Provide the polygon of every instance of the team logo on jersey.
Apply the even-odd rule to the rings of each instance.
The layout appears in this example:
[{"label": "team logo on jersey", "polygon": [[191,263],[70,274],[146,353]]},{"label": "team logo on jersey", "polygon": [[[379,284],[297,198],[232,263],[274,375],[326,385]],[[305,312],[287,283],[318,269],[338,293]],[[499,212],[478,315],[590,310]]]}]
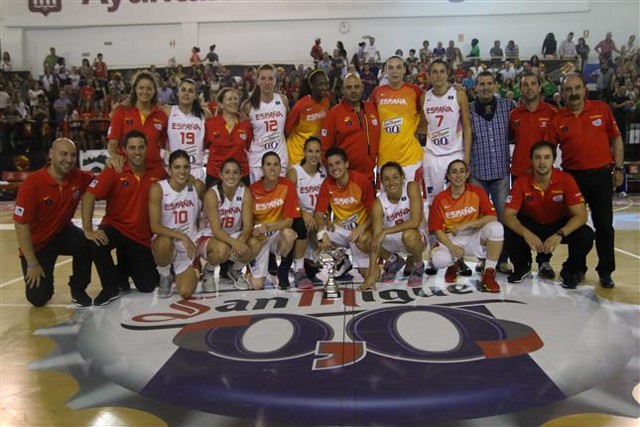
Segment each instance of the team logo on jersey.
[{"label": "team logo on jersey", "polygon": [[50,13],[60,12],[62,8],[62,0],[28,0],[28,8],[30,12],[35,13],[42,13],[46,17]]},{"label": "team logo on jersey", "polygon": [[351,126],[352,124],[352,122],[350,118],[349,117],[345,117],[344,122],[345,126]]},{"label": "team logo on jersey", "polygon": [[154,123],[154,128],[159,131],[161,131],[163,127],[162,124],[163,123],[157,122]]},{"label": "team logo on jersey", "polygon": [[134,123],[132,119],[126,119],[125,121],[127,125],[131,126]]},{"label": "team logo on jersey", "polygon": [[15,215],[19,217],[22,217],[24,213],[24,208],[20,206],[16,205],[14,212]]},{"label": "team logo on jersey", "polygon": [[243,132],[241,132],[240,134],[239,132],[239,137],[244,141],[248,140],[247,139],[247,135]]},{"label": "team logo on jersey", "polygon": [[562,126],[561,129],[561,131],[566,133],[569,130],[567,126]]},{"label": "team logo on jersey", "polygon": [[89,185],[90,188],[95,188],[98,184],[98,180],[96,179],[94,179]]},{"label": "team logo on jersey", "polygon": [[514,125],[512,126],[517,128],[521,126],[521,122],[518,118],[518,120],[514,120],[512,124],[512,125]]},{"label": "team logo on jersey", "polygon": [[129,186],[129,182],[126,180],[122,180],[121,182],[121,186],[123,187],[127,187]]},{"label": "team logo on jersey", "polygon": [[45,206],[49,206],[53,204],[54,202],[52,198],[48,197],[47,197],[43,199],[43,201]]},{"label": "team logo on jersey", "polygon": [[561,202],[565,199],[564,198],[562,194],[557,195],[553,196],[552,200],[555,202]]},{"label": "team logo on jersey", "polygon": [[602,122],[602,119],[597,119],[593,121],[592,120],[592,124],[597,127],[597,126],[601,126]]}]

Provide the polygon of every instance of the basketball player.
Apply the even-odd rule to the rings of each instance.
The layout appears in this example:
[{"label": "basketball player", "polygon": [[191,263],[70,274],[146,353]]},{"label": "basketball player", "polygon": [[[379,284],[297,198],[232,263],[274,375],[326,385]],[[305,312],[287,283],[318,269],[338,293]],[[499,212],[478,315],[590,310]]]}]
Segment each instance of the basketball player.
[{"label": "basketball player", "polygon": [[159,182],[152,186],[149,193],[149,222],[151,230],[154,234],[152,241],[152,251],[159,275],[158,298],[169,298],[171,294],[172,279],[171,274],[171,266],[174,270],[177,290],[183,299],[188,299],[195,291],[198,281],[198,275],[192,264],[197,256],[195,241],[201,205],[201,199],[205,190],[203,182],[195,179],[194,184],[189,183],[191,164],[190,156],[186,151],[179,149],[172,152],[169,158],[169,170],[170,178]]},{"label": "basketball player", "polygon": [[425,265],[421,258],[422,253],[427,245],[427,237],[428,233],[426,221],[423,211],[423,201],[419,185],[415,182],[406,182],[402,168],[398,163],[390,162],[384,165],[381,170],[381,181],[383,190],[374,202],[371,215],[372,231],[372,248],[369,260],[369,274],[360,288],[362,290],[373,288],[380,274],[380,269],[377,262],[379,255],[387,251],[391,253],[385,264],[381,279],[382,282],[392,282],[404,264],[404,260],[396,254],[402,252],[410,254],[413,258],[421,261],[414,264],[408,279],[409,286],[422,286],[425,269]]},{"label": "basketball player", "polygon": [[214,267],[230,261],[232,264],[227,272],[227,276],[232,280],[235,287],[240,290],[246,290],[250,288],[249,283],[241,272],[244,266],[255,257],[260,248],[260,242],[252,236],[253,226],[253,199],[249,190],[242,182],[241,164],[236,160],[231,158],[224,161],[221,166],[220,180],[206,192],[204,199],[204,210],[205,218],[198,242],[198,248],[200,255],[208,261],[202,272],[204,277],[203,292],[214,292],[216,288],[214,274]]},{"label": "basketball player", "polygon": [[289,162],[285,140],[285,122],[289,110],[287,97],[282,94],[274,92],[276,80],[274,66],[269,64],[263,64],[258,69],[257,83],[248,99],[243,105],[241,109],[249,117],[253,133],[253,140],[247,153],[250,169],[250,180],[252,184],[262,178],[262,158],[265,153],[272,151],[276,153],[282,162],[282,174],[286,173],[286,168]]},{"label": "basketball player", "polygon": [[197,83],[191,79],[183,79],[178,88],[178,105],[166,105],[162,107],[168,117],[167,134],[167,156],[179,149],[187,152],[191,166],[191,174],[194,178],[204,182],[205,178],[204,168],[205,164],[204,149],[205,127],[205,118],[197,96]]}]

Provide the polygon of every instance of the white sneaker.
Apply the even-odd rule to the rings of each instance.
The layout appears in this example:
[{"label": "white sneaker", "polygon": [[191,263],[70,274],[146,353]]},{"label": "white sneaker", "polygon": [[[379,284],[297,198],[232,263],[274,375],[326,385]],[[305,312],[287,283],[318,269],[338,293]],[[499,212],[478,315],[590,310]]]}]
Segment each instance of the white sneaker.
[{"label": "white sneaker", "polygon": [[236,289],[241,290],[250,290],[250,285],[244,275],[241,271],[230,268],[227,273],[229,277],[233,280],[233,284]]},{"label": "white sneaker", "polygon": [[203,275],[202,292],[207,293],[214,293],[218,290],[215,282],[215,271],[209,270],[209,263],[203,269]]},{"label": "white sneaker", "polygon": [[171,277],[169,276],[160,275],[160,279],[159,283],[157,296],[161,299],[166,299],[170,297],[171,295],[171,290],[172,284]]}]

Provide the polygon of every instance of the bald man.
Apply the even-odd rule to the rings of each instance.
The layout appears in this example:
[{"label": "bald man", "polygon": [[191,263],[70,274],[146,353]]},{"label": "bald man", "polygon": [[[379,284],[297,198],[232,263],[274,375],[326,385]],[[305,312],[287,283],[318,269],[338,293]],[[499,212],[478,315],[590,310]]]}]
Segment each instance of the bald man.
[{"label": "bald man", "polygon": [[343,149],[347,154],[350,169],[364,174],[372,183],[374,179],[374,172],[378,150],[380,131],[380,126],[376,105],[371,101],[362,101],[364,87],[359,76],[351,73],[345,76],[342,89],[343,97],[342,101],[330,110],[325,119],[322,132],[322,146],[323,156],[331,146],[337,146]]},{"label": "bald man", "polygon": [[69,281],[73,303],[80,308],[92,305],[92,301],[85,290],[91,280],[91,262],[88,243],[82,230],[71,223],[81,197],[92,180],[92,174],[76,169],[77,151],[75,143],[68,138],[60,138],[54,141],[49,152],[49,160],[45,167],[33,173],[24,181],[18,193],[13,217],[20,251],[20,259],[25,280],[27,300],[36,307],[44,306],[52,297],[54,292],[54,269],[58,255],[69,255],[73,257],[72,266],[72,275]]}]

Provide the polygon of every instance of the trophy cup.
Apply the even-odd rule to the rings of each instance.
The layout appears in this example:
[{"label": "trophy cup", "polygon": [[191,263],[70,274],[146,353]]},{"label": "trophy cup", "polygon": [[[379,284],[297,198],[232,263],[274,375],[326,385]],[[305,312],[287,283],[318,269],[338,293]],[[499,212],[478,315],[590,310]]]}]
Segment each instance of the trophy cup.
[{"label": "trophy cup", "polygon": [[329,249],[320,252],[319,257],[322,264],[327,268],[328,278],[324,286],[323,294],[324,298],[340,298],[341,294],[338,286],[335,281],[334,274],[335,263],[336,261],[334,256],[338,253],[338,251]]}]

